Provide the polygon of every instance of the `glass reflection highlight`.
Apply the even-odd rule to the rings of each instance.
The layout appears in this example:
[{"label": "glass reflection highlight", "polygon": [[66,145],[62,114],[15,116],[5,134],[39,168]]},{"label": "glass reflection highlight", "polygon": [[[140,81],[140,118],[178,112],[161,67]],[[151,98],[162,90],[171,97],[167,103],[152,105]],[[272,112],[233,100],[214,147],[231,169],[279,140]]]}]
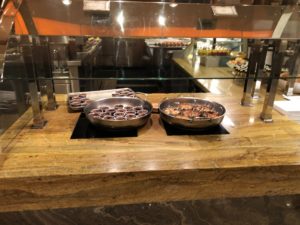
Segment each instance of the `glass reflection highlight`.
[{"label": "glass reflection highlight", "polygon": [[177,7],[179,5],[176,3],[171,3],[169,6],[173,8]]},{"label": "glass reflection highlight", "polygon": [[249,123],[252,124],[255,122],[255,118],[253,116],[249,118]]},{"label": "glass reflection highlight", "polygon": [[222,123],[224,124],[222,125],[233,127],[235,127],[235,125],[233,121],[227,116],[225,115]]},{"label": "glass reflection highlight", "polygon": [[62,3],[67,6],[72,4],[72,0],[62,0]]},{"label": "glass reflection highlight", "polygon": [[123,11],[121,11],[116,18],[116,20],[119,25],[122,32],[124,32],[124,25],[125,19]]},{"label": "glass reflection highlight", "polygon": [[166,24],[166,17],[161,15],[159,15],[158,20],[158,24],[161,26],[165,26]]}]

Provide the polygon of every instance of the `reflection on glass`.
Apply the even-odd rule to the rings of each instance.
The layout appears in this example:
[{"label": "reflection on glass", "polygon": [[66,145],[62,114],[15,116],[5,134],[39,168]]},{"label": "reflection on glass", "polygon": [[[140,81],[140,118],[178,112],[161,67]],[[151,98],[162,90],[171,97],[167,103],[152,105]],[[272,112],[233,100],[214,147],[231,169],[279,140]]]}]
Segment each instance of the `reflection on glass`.
[{"label": "reflection on glass", "polygon": [[161,15],[159,15],[158,20],[159,25],[161,26],[165,26],[166,24],[166,20],[165,16]]},{"label": "reflection on glass", "polygon": [[119,172],[120,170],[120,165],[116,163],[111,163],[109,169],[108,167],[108,172]]},{"label": "reflection on glass", "polygon": [[179,5],[175,3],[171,3],[170,6],[170,7],[174,8],[178,6]]},{"label": "reflection on glass", "polygon": [[[17,36],[9,41],[15,46],[7,50],[5,60],[6,69],[4,75],[4,80],[13,79],[28,79],[23,76],[24,56],[28,65],[32,61],[28,59],[34,52],[34,67],[37,72],[37,80],[53,79],[56,93],[60,93],[71,85],[76,86],[78,91],[86,91],[129,87],[136,91],[149,93],[192,92],[204,92],[209,91],[214,94],[222,94],[243,86],[247,67],[247,46],[251,44],[250,40],[216,38],[215,42],[212,38],[189,39],[169,37],[165,38],[134,38],[84,37],[71,37],[67,36],[53,37],[40,37],[36,45],[29,48],[28,44],[33,42],[30,35],[25,41],[24,36]],[[120,33],[125,30],[125,23],[129,23],[127,13],[123,10],[118,10],[113,19]],[[265,88],[270,74],[270,67],[265,67],[259,76],[261,80],[257,80],[256,86],[261,82],[261,89]],[[160,13],[154,18],[158,27],[157,20],[161,14],[161,24],[166,23],[164,13]],[[244,53],[243,59],[241,54],[223,54],[221,47],[232,52]],[[284,80],[292,78],[281,77],[279,84]],[[295,72],[298,64],[297,60],[293,67]],[[24,49],[28,49],[28,54],[23,56]],[[285,68],[290,68],[290,63],[286,63]],[[298,73],[294,73],[295,78]]]},{"label": "reflection on glass", "polygon": [[148,170],[153,170],[157,169],[157,166],[155,161],[149,161],[145,163],[145,169]]},{"label": "reflection on glass", "polygon": [[249,123],[252,124],[255,122],[255,119],[252,115],[249,119]]},{"label": "reflection on glass", "polygon": [[225,116],[222,123],[226,126],[235,127],[235,125],[233,121],[227,116]]},{"label": "reflection on glass", "polygon": [[116,18],[117,21],[119,25],[122,32],[124,32],[124,23],[125,19],[124,16],[123,11],[121,11]]},{"label": "reflection on glass", "polygon": [[219,89],[219,80],[215,79],[213,79],[210,84],[210,92],[216,94],[221,94],[220,90]]},{"label": "reflection on glass", "polygon": [[72,4],[72,0],[62,0],[62,2],[64,5],[68,5],[67,6]]}]

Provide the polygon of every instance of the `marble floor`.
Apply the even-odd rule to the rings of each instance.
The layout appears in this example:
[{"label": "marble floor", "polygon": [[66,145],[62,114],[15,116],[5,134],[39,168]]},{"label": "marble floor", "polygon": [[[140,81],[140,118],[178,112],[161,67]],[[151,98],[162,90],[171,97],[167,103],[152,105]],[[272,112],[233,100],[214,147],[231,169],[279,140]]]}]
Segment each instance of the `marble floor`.
[{"label": "marble floor", "polygon": [[291,196],[264,197],[250,198],[204,200],[143,204],[112,206],[100,207],[78,208],[60,209],[37,211],[31,211],[4,213],[0,213],[0,225],[97,225],[300,225],[300,195],[295,195]]}]

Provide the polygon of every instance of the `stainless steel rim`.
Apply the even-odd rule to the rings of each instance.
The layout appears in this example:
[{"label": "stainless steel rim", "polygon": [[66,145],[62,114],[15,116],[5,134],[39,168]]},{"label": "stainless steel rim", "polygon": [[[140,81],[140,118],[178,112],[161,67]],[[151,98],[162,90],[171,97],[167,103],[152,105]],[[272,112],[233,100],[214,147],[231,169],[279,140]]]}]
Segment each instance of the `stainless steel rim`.
[{"label": "stainless steel rim", "polygon": [[[109,98],[106,98],[100,99],[91,103],[84,108],[84,112],[89,121],[94,125],[104,127],[108,129],[117,129],[136,128],[142,126],[147,122],[151,115],[152,110],[152,106],[149,102],[139,98],[121,97],[113,97]],[[101,104],[108,106],[110,105],[121,104],[134,106],[141,105],[148,110],[148,113],[141,117],[134,119],[127,120],[123,120],[95,119],[90,117],[89,114],[91,110],[96,108],[100,105],[103,105]]]},{"label": "stainless steel rim", "polygon": [[[222,121],[226,112],[226,110],[224,106],[216,102],[192,97],[176,97],[178,98],[174,98],[166,99],[161,102],[160,101],[159,110],[161,117],[161,119],[168,123],[168,124],[177,126],[185,128],[204,128],[219,125]],[[163,109],[162,107],[171,103],[179,102],[185,102],[185,101],[189,102],[192,101],[199,104],[199,102],[206,103],[218,109],[217,111],[222,113],[217,117],[212,119],[211,118],[207,119],[186,119],[178,118],[174,116],[166,114]]]}]

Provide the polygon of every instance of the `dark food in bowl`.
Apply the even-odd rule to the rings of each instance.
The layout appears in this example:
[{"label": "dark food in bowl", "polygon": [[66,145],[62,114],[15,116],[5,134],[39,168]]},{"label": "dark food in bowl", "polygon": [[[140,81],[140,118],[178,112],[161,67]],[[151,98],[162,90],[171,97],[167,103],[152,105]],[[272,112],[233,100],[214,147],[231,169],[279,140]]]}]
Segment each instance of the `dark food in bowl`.
[{"label": "dark food in bowl", "polygon": [[115,116],[114,119],[117,120],[124,120],[127,119],[123,116]]},{"label": "dark food in bowl", "polygon": [[71,106],[76,107],[81,107],[81,103],[79,102],[80,103],[76,102],[72,102],[71,105]]},{"label": "dark food in bowl", "polygon": [[123,109],[117,109],[116,112],[119,113],[124,113],[129,112],[127,110]]},{"label": "dark food in bowl", "polygon": [[86,105],[90,103],[90,99],[86,98],[86,94],[75,94],[70,96],[69,97],[69,102],[70,106],[77,109],[78,108],[82,108],[86,106]]},{"label": "dark food in bowl", "polygon": [[92,108],[91,113],[103,112],[101,109],[93,109]]},{"label": "dark food in bowl", "polygon": [[84,93],[82,93],[77,96],[81,97],[86,97],[86,94]]},{"label": "dark food in bowl", "polygon": [[125,113],[120,112],[116,112],[115,114],[114,112],[114,117],[124,117],[125,115]]},{"label": "dark food in bowl", "polygon": [[105,116],[101,115],[94,115],[94,118],[99,119],[101,119]]},{"label": "dark food in bowl", "polygon": [[130,120],[145,116],[149,113],[149,111],[141,106],[131,107],[133,106],[125,106],[118,104],[111,107],[105,106],[101,106],[96,109],[92,109],[89,114],[89,116],[93,117],[95,119],[114,120]]},{"label": "dark food in bowl", "polygon": [[131,106],[127,106],[123,108],[128,111],[130,110],[133,110],[135,108]]},{"label": "dark food in bowl", "polygon": [[124,106],[122,104],[118,104],[113,107],[117,110],[118,109],[123,109]]},{"label": "dark food in bowl", "polygon": [[117,111],[114,109],[108,109],[105,111],[103,111],[110,114],[111,115],[112,115]]},{"label": "dark food in bowl", "polygon": [[221,115],[210,106],[208,105],[189,103],[181,103],[175,106],[169,106],[163,110],[164,112],[165,113],[169,115],[180,119],[184,119],[188,120],[193,119],[212,119],[216,118],[220,116]]},{"label": "dark food in bowl", "polygon": [[137,106],[133,108],[135,109],[133,110],[138,111],[143,110],[143,107],[141,106]]},{"label": "dark food in bowl", "polygon": [[141,109],[143,110],[139,110],[138,113],[139,114],[147,114],[148,112],[148,110],[147,110]]},{"label": "dark food in bowl", "polygon": [[97,108],[100,110],[103,110],[104,111],[110,108],[106,106],[101,106]]},{"label": "dark food in bowl", "polygon": [[[92,98],[92,95],[85,93],[73,93],[68,96],[68,104],[70,109],[76,111],[82,110],[83,108],[93,101],[94,100],[89,99],[89,95]],[[135,98],[136,96],[135,92],[132,90],[128,88],[122,88],[124,89],[117,90],[113,93],[112,94],[113,97],[128,97]],[[117,106],[116,110],[117,109],[120,109],[124,107],[121,105],[122,106]],[[95,96],[93,97],[94,99],[95,97]]]},{"label": "dark food in bowl", "polygon": [[[114,117],[112,116],[107,115],[103,117],[103,119],[108,120],[114,120]],[[99,119],[96,117],[94,117],[94,119]]]},{"label": "dark food in bowl", "polygon": [[114,94],[113,92],[112,97],[135,97],[135,92],[133,90],[129,89],[123,89],[121,90],[117,90]]},{"label": "dark food in bowl", "polygon": [[161,102],[159,106],[160,116],[163,121],[173,126],[185,129],[204,129],[210,127],[216,126],[220,124],[224,118],[226,110],[225,107],[218,103],[193,97],[181,97],[175,98],[167,99]]},{"label": "dark food in bowl", "polygon": [[127,120],[133,119],[137,118],[137,116],[133,114],[127,114],[126,117]]},{"label": "dark food in bowl", "polygon": [[[122,130],[135,129],[140,127],[146,124],[149,119],[150,119],[152,110],[152,105],[147,101],[143,100],[139,98],[123,97],[112,97],[110,98],[100,99],[91,103],[84,108],[84,112],[87,118],[92,125],[101,127],[102,128],[110,130]],[[95,114],[90,114],[93,109],[100,109],[98,108],[104,109],[101,107],[109,107],[104,112],[100,112],[106,116],[101,119],[95,118]],[[138,106],[139,106],[141,110],[147,110],[147,114],[143,116],[140,116],[137,111],[132,108]],[[115,109],[115,105],[123,105],[123,109]],[[116,115],[109,113],[110,110],[115,111]]]}]

